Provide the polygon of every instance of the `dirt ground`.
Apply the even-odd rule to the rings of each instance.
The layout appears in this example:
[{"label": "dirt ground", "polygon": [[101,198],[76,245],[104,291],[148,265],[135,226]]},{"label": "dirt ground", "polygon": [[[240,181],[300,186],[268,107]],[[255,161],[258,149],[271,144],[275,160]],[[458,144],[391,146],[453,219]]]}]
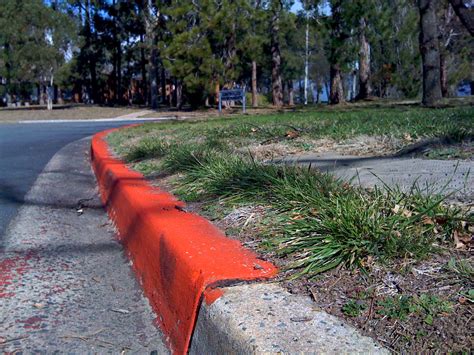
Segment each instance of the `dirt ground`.
[{"label": "dirt ground", "polygon": [[[240,240],[246,247],[254,250],[265,259],[273,262],[282,272],[279,277],[281,283],[292,293],[309,295],[315,301],[315,306],[333,315],[340,317],[380,343],[385,347],[395,353],[426,353],[467,352],[474,347],[472,335],[474,330],[472,321],[474,314],[473,302],[465,297],[464,293],[474,287],[474,282],[446,269],[446,266],[451,259],[469,259],[472,266],[474,259],[467,250],[447,250],[424,261],[407,260],[385,265],[367,260],[366,273],[359,269],[349,270],[342,268],[337,268],[312,279],[304,277],[292,281],[291,274],[284,271],[292,263],[291,259],[283,258],[260,247],[262,241],[258,237],[261,232],[259,223],[267,212],[265,206],[247,206],[235,210],[216,220],[216,210],[211,215],[199,204],[190,204],[190,210],[207,217],[230,237]],[[441,311],[432,311],[438,305],[432,304],[429,312],[421,308],[412,312],[397,308],[396,300],[403,299],[414,301],[426,296],[435,298],[435,302],[442,300],[448,305],[449,310]],[[162,183],[165,188],[169,188],[169,183],[165,179]],[[348,307],[352,307],[354,312],[347,311]],[[405,307],[414,307],[413,303]]]}]

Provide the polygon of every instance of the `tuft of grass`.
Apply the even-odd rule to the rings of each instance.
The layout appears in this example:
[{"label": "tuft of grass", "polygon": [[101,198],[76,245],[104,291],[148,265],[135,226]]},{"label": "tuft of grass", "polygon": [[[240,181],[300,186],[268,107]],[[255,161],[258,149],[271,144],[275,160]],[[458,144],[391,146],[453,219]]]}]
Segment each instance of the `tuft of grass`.
[{"label": "tuft of grass", "polygon": [[402,295],[400,296],[388,297],[384,299],[377,302],[377,306],[379,307],[378,313],[386,316],[393,319],[406,320],[408,316],[415,312],[419,309],[411,296]]},{"label": "tuft of grass", "polygon": [[433,324],[434,318],[438,315],[444,313],[448,313],[452,311],[453,307],[450,301],[443,300],[438,297],[433,295],[423,294],[418,298],[417,303],[421,310],[425,312],[424,322],[429,325]]},{"label": "tuft of grass", "polygon": [[169,148],[169,144],[164,142],[157,137],[146,137],[141,140],[129,150],[125,156],[125,159],[129,162],[135,161],[148,158],[158,158],[164,156]]},{"label": "tuft of grass", "polygon": [[458,275],[463,278],[467,280],[472,280],[474,277],[474,267],[469,259],[457,259],[453,257],[452,257],[448,262],[445,267],[445,269]]},{"label": "tuft of grass", "polygon": [[179,183],[180,187],[175,191],[186,200],[211,200],[218,197],[230,203],[242,202],[270,205],[274,212],[271,216],[271,221],[267,221],[265,235],[281,256],[291,255],[296,261],[289,267],[301,270],[299,274],[313,276],[342,264],[348,266],[362,266],[364,259],[370,256],[386,261],[396,258],[422,258],[438,249],[438,245],[446,242],[458,224],[457,218],[460,212],[441,206],[442,198],[425,196],[414,189],[408,194],[396,190],[384,191],[377,189],[370,191],[348,185],[327,174],[322,174],[297,167],[263,164],[246,157],[217,153],[208,148],[174,148],[179,154],[179,160],[173,155],[165,157],[168,170],[180,169],[185,172]]},{"label": "tuft of grass", "polygon": [[453,306],[451,302],[444,300],[437,296],[428,294],[423,294],[418,297],[404,295],[387,297],[384,299],[377,302],[378,309],[378,313],[393,319],[398,319],[402,321],[406,320],[411,315],[416,313],[422,315],[425,323],[431,325],[436,317],[443,314],[451,312],[453,308]]},{"label": "tuft of grass", "polygon": [[141,173],[146,176],[150,175],[160,170],[161,165],[156,161],[146,160],[142,161],[140,161],[132,165],[133,169]]},{"label": "tuft of grass", "polygon": [[345,303],[342,307],[342,311],[346,316],[353,317],[358,317],[367,307],[367,305],[361,301],[349,300],[349,301]]},{"label": "tuft of grass", "polygon": [[186,172],[191,172],[197,167],[204,167],[219,157],[217,152],[206,145],[180,144],[174,144],[168,151],[162,162],[162,167],[167,173]]},{"label": "tuft of grass", "polygon": [[471,289],[464,291],[460,293],[461,296],[465,298],[466,298],[467,301],[471,303],[474,303],[474,289]]}]

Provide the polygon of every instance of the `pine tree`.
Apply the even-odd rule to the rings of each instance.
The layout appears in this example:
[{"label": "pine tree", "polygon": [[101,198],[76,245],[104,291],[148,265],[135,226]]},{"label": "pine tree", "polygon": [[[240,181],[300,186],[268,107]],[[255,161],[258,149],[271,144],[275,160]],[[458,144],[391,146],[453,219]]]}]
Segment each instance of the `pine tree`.
[{"label": "pine tree", "polygon": [[[31,92],[32,85],[37,84],[41,101],[46,93],[49,93],[48,107],[52,108],[52,97],[55,74],[65,65],[65,56],[72,46],[75,30],[75,22],[66,14],[62,12],[62,3],[57,1],[48,6],[40,0],[27,0],[23,1],[5,0],[0,3],[0,54],[3,64],[0,68],[0,76],[6,77],[6,89],[7,97],[14,95],[20,95],[28,99]],[[46,90],[49,85],[50,89]]]}]

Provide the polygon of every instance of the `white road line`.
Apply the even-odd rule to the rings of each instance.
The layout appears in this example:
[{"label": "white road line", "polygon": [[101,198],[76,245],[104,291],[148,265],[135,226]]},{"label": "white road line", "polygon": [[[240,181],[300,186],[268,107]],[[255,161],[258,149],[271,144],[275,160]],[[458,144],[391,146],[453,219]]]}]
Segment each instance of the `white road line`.
[{"label": "white road line", "polygon": [[[173,120],[177,119],[175,115],[170,117],[166,117],[146,118],[110,118],[88,119],[59,119],[53,120],[55,119],[45,120],[25,120],[19,121],[17,122],[23,124],[46,123],[63,123],[80,122],[84,123],[85,122],[111,122],[134,121],[156,121],[169,120]],[[179,119],[184,119],[187,117],[179,117]]]}]

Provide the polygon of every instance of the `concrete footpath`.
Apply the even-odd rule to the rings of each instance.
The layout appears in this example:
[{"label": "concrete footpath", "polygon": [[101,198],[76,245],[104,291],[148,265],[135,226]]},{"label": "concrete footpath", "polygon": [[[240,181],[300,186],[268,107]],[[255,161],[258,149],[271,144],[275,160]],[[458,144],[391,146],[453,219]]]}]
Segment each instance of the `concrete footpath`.
[{"label": "concrete footpath", "polygon": [[404,191],[410,190],[416,184],[425,194],[453,194],[448,200],[457,200],[471,204],[474,199],[474,161],[439,160],[412,158],[408,156],[396,157],[370,157],[344,156],[327,153],[323,154],[304,155],[283,159],[284,163],[308,166],[321,171],[330,173],[344,180],[352,180],[353,184],[365,187],[384,187],[385,183],[388,187],[397,187]]},{"label": "concrete footpath", "polygon": [[64,353],[169,353],[163,344],[160,331],[154,326],[155,317],[134,276],[120,244],[115,240],[114,231],[98,198],[96,184],[88,159],[90,139],[83,139],[70,144],[58,152],[48,164],[31,189],[17,215],[10,224],[0,248],[0,352],[47,353],[59,352]]}]

